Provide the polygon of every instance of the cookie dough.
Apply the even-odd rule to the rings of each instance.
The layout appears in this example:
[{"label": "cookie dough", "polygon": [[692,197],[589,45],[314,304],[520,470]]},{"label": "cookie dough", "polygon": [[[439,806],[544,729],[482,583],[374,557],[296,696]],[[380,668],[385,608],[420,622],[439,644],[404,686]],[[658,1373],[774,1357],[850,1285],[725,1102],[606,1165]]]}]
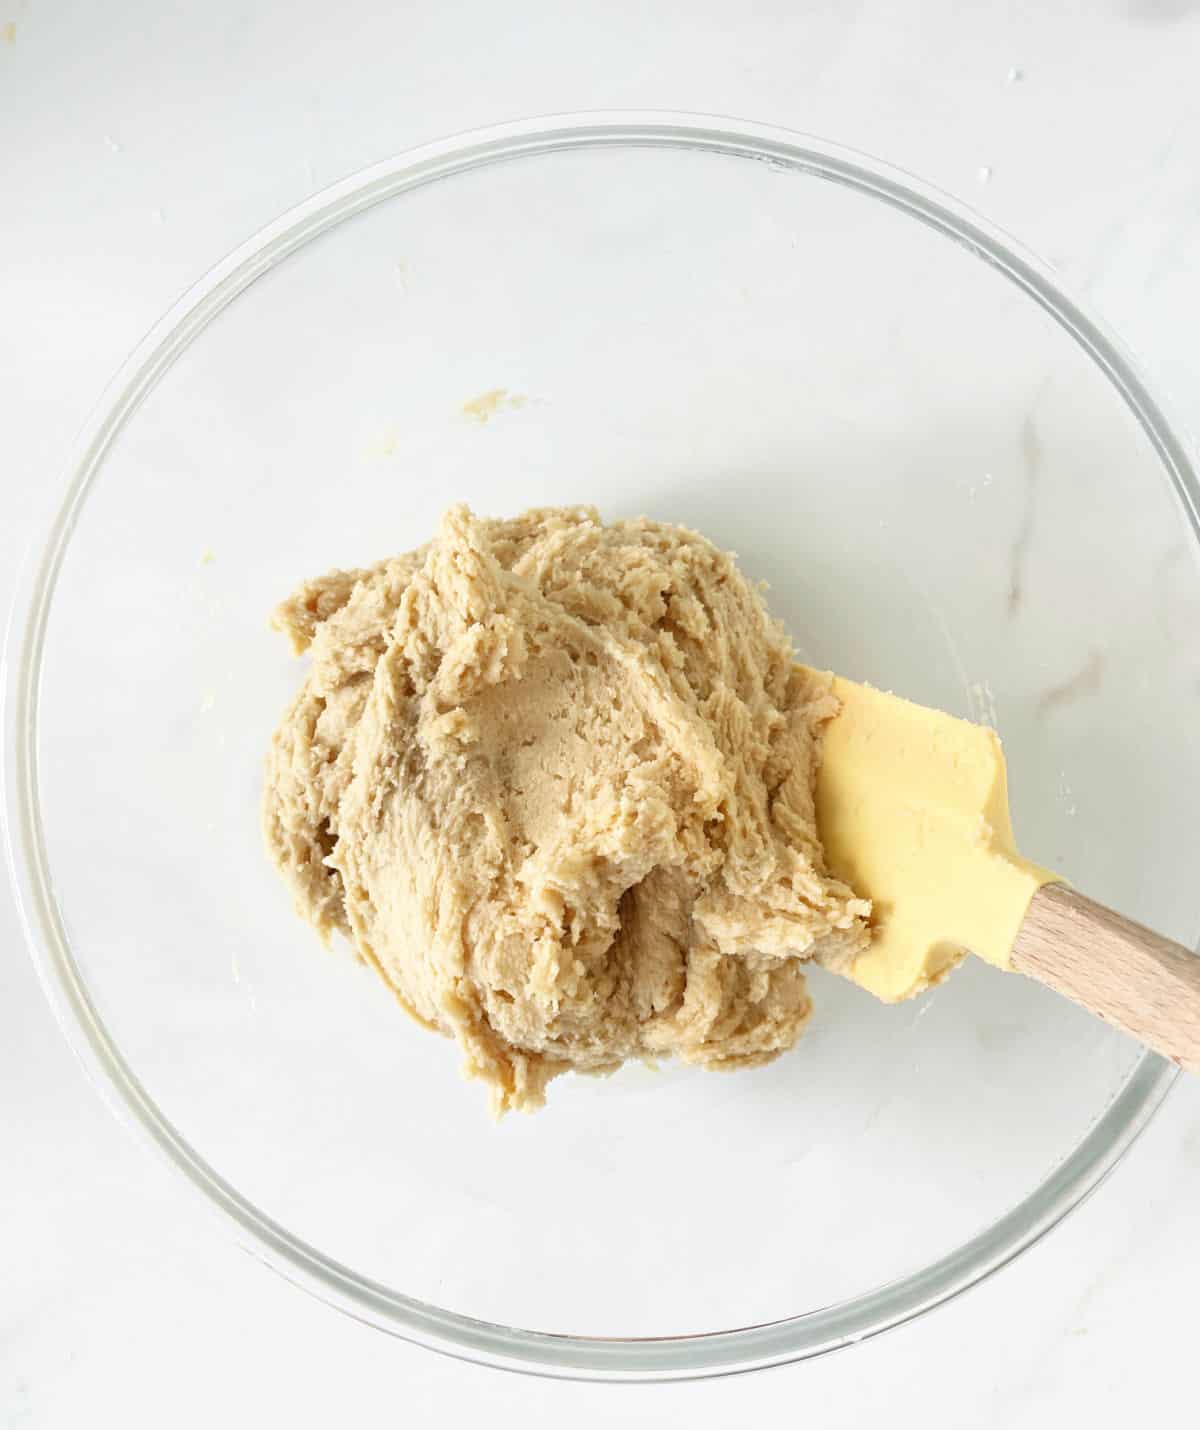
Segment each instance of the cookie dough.
[{"label": "cookie dough", "polygon": [[496,1112],[540,1107],[548,1082],[562,1072],[609,1073],[627,1059],[673,1057],[716,1069],[762,1064],[794,1045],[811,1011],[802,965],[812,959],[842,969],[867,947],[869,904],[825,871],[812,798],[822,729],[839,708],[829,680],[796,664],[786,636],[732,558],[692,531],[646,520],[603,523],[592,508],[539,509],[510,520],[482,520],[461,505],[448,511],[430,545],[363,570],[339,571],[302,585],[272,619],[312,666],[271,742],[264,805],[266,842],[303,915],[323,937],[342,932],[418,1021],[457,1040],[469,1074],[488,1084]]}]

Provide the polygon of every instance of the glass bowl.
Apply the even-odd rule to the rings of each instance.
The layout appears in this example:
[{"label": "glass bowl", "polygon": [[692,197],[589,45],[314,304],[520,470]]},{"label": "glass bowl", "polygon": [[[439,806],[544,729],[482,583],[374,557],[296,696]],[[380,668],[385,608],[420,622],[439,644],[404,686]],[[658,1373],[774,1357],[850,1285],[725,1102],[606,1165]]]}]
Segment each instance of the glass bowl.
[{"label": "glass bowl", "polygon": [[344,949],[327,954],[297,919],[260,843],[258,807],[266,742],[302,673],[265,617],[301,578],[418,545],[451,500],[497,515],[544,503],[596,502],[607,516],[646,514],[701,528],[765,582],[804,659],[999,726],[1008,750],[1021,847],[1098,897],[1178,938],[1195,938],[1200,897],[1194,877],[1200,678],[1181,644],[1200,603],[1195,479],[1183,448],[1119,347],[1027,256],[957,204],[870,159],[764,126],[659,113],[552,117],[459,137],[386,161],[308,200],[227,258],[171,311],[130,360],[89,426],[19,594],[7,662],[6,807],[13,873],[31,947],[68,1037],[116,1109],[166,1155],[265,1263],[354,1316],[421,1344],[497,1366],[578,1377],[665,1379],[733,1371],[810,1356],[866,1337],[942,1303],[1028,1247],[1096,1185],[1143,1127],[1174,1076],[1168,1066],[1032,983],[970,963],[930,996],[894,1008],[818,971],[812,1028],[790,1056],[740,1075],[632,1067],[609,1080],[560,1079],[544,1112],[494,1125],[451,1044],[419,1030]]}]

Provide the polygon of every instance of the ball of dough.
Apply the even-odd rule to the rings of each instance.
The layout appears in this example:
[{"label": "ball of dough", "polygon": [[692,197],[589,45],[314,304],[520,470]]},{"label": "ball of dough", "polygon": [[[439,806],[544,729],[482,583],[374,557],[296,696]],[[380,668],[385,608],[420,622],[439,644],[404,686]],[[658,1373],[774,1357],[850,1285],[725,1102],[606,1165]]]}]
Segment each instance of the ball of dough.
[{"label": "ball of dough", "polygon": [[541,1106],[548,1081],[565,1070],[606,1074],[627,1059],[677,1058],[717,1069],[760,1064],[793,1046],[810,1012],[803,962],[843,965],[866,945],[868,904],[825,872],[812,799],[822,726],[838,709],[827,683],[795,664],[787,637],[732,559],[693,531],[646,520],[603,523],[592,508],[534,510],[511,520],[482,520],[460,505],[448,511],[430,545],[364,570],[334,573],[303,585],[273,616],[312,666],[271,743],[265,801],[266,842],[302,913],[324,937],[340,930],[419,1021],[457,1040],[468,1072],[488,1084],[496,1111]]}]

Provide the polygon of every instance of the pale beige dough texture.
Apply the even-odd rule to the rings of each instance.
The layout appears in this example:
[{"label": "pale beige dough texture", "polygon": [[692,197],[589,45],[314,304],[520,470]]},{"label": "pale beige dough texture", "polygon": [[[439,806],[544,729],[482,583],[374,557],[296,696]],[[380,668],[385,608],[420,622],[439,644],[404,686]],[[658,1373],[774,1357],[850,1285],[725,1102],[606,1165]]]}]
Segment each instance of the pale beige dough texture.
[{"label": "pale beige dough texture", "polygon": [[718,1069],[761,1064],[793,1045],[810,1013],[803,962],[843,965],[866,946],[869,905],[825,873],[811,793],[822,726],[838,709],[827,685],[795,664],[787,638],[730,556],[689,530],[644,520],[603,523],[591,508],[534,510],[512,520],[482,520],[460,505],[448,511],[430,545],[364,570],[336,572],[305,584],[274,613],[274,624],[313,659],[303,686],[272,739],[264,806],[267,843],[303,914],[323,937],[341,931],[420,1021],[458,1040],[467,1073],[488,1083],[496,1111],[541,1106],[548,1081],[563,1071],[609,1073],[627,1059],[671,1056]]}]

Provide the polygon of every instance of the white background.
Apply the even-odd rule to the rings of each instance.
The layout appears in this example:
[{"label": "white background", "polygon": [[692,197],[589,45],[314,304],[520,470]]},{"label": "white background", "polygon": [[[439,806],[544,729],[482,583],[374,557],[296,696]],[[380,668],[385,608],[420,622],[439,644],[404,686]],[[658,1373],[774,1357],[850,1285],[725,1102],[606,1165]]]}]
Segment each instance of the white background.
[{"label": "white background", "polygon": [[[962,197],[1046,256],[1139,351],[1155,385],[1185,419],[1200,400],[1200,86],[1200,3],[1190,0],[962,4],[953,0],[630,3],[625,0],[374,3],[0,0],[0,485],[0,601],[7,605],[15,566],[77,427],[121,359],[173,298],[225,251],[317,187],[406,146],[467,127],[540,112],[599,107],[661,107],[722,113],[789,125],[856,146],[907,168]],[[593,1387],[520,1378],[459,1364],[384,1338],[311,1301],[239,1253],[99,1107],[45,1009],[6,897],[0,902],[0,1426],[280,1424],[457,1424],[479,1414],[493,1427],[533,1424],[744,1426],[760,1415],[819,1426],[1043,1427],[1070,1417],[1102,1427],[1138,1418],[1183,1424],[1195,1416],[1196,1276],[1200,1261],[1200,1080],[1181,1086],[1117,1174],[1049,1240],[991,1282],[923,1321],[821,1362],[695,1386]]]}]

